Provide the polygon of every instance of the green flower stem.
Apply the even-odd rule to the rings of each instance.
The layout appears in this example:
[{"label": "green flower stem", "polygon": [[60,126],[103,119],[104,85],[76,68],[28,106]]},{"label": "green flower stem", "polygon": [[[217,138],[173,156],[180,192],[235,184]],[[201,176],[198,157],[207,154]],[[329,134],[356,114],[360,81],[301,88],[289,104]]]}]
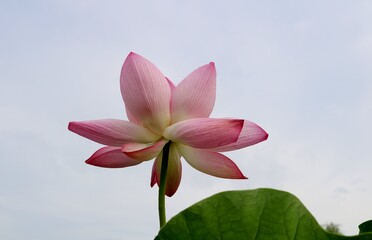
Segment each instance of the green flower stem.
[{"label": "green flower stem", "polygon": [[166,221],[165,197],[165,193],[166,179],[168,166],[169,150],[171,142],[170,141],[164,146],[163,151],[161,167],[161,171],[160,182],[158,200],[158,206],[159,214],[160,228],[161,228],[165,225]]}]

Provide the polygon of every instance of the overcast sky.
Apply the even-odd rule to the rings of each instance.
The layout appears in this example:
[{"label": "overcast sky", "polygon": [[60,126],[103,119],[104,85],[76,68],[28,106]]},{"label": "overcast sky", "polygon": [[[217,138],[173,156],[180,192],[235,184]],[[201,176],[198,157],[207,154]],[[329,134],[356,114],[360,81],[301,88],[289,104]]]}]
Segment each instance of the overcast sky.
[{"label": "overcast sky", "polygon": [[349,235],[358,233],[357,225],[372,218],[372,155],[371,151],[372,117],[372,0],[343,1],[196,1],[139,1],[57,0],[3,1],[0,5],[0,240],[63,240],[67,239],[86,240],[153,239],[158,230],[157,203],[157,187],[149,188],[152,161],[127,169],[104,169],[86,165],[83,161],[101,146],[66,130],[68,122],[106,118],[126,119],[119,87],[119,76],[122,63],[131,50],[153,61],[171,80],[177,83],[199,66],[214,61],[217,69],[217,99],[212,116],[243,118],[258,123],[271,135],[266,142],[228,154],[250,180],[231,180],[215,178],[196,171],[183,161],[183,175],[179,191],[171,198],[167,198],[168,218],[194,203],[219,191],[267,187],[289,191],[299,197],[321,225],[330,222],[339,223],[342,232]]}]

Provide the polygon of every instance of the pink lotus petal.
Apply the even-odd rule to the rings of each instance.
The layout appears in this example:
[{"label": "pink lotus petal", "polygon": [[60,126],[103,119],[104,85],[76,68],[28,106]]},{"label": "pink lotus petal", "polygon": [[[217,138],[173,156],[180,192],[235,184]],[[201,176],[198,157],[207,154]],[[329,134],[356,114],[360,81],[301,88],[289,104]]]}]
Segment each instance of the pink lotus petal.
[{"label": "pink lotus petal", "polygon": [[180,143],[187,145],[191,147],[203,149],[213,148],[226,145],[235,142],[238,138],[240,133],[243,126],[244,120],[228,119],[199,118],[198,118],[194,118],[196,119],[191,119],[182,121],[174,124],[165,129],[163,136],[173,142]]},{"label": "pink lotus petal", "polygon": [[144,161],[152,159],[156,157],[160,153],[164,146],[164,145],[169,141],[163,138],[154,143],[142,144],[144,143],[129,143],[122,145],[121,151],[133,159],[136,159],[140,161]]},{"label": "pink lotus petal", "polygon": [[86,162],[88,164],[100,167],[111,168],[120,168],[132,166],[136,165],[141,163],[141,161],[136,160],[129,157],[122,153],[121,149],[117,147],[103,147],[94,153]]},{"label": "pink lotus petal", "polygon": [[197,149],[191,148],[177,143],[177,148],[186,161],[193,167],[198,170],[204,173],[214,176],[222,178],[237,179],[247,179],[241,172],[235,163],[227,157],[219,153],[215,152],[211,152],[204,150]]},{"label": "pink lotus petal", "polygon": [[132,142],[152,142],[159,138],[159,136],[140,126],[134,124],[130,122],[122,120],[110,119],[104,119],[102,120],[85,121],[77,122],[70,122],[68,126],[69,130],[82,136],[89,139],[102,144],[112,146],[120,146],[125,143]]},{"label": "pink lotus petal", "polygon": [[173,123],[181,121],[186,119],[197,118],[207,118],[211,113],[215,102],[216,88],[216,72],[214,64],[212,62],[199,68],[194,71],[189,75],[177,86],[173,92],[172,96],[171,105],[171,118]]},{"label": "pink lotus petal", "polygon": [[209,150],[219,152],[230,151],[247,147],[258,143],[264,141],[268,138],[268,135],[261,127],[254,123],[247,120],[244,120],[244,125],[237,141],[233,143],[223,146],[217,147]]},{"label": "pink lotus petal", "polygon": [[171,89],[169,83],[165,77],[155,65],[146,59],[134,53],[130,53],[124,62],[121,73],[120,82],[121,91],[128,116],[132,122],[139,123],[143,126],[158,134],[162,134],[163,129],[170,124],[170,109]]},{"label": "pink lotus petal", "polygon": [[[174,195],[178,188],[181,180],[182,171],[182,167],[180,159],[180,155],[179,155],[177,150],[175,144],[171,144],[170,149],[169,155],[168,166],[166,181],[166,187],[165,192],[168,197],[170,197]],[[162,153],[158,155],[158,156],[155,160],[152,170],[151,182],[150,184],[152,188],[156,183],[159,187],[160,183],[160,179],[162,159]]]}]

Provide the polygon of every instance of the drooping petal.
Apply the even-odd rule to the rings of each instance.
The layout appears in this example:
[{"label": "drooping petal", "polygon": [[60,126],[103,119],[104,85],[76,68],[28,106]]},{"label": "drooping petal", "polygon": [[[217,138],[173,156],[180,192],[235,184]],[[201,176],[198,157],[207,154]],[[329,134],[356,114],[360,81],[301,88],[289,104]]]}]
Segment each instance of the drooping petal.
[{"label": "drooping petal", "polygon": [[144,128],[128,121],[112,119],[105,119],[101,120],[97,120],[76,122],[70,122],[68,126],[69,130],[77,134],[94,141],[105,145],[114,146],[120,146],[125,143],[132,142],[138,142],[143,143],[148,142],[152,142],[159,138],[159,136]]},{"label": "drooping petal", "polygon": [[[182,171],[182,167],[180,159],[180,155],[179,155],[176,147],[175,144],[171,144],[170,148],[167,173],[166,182],[165,194],[169,197],[173,196],[174,194],[177,190],[179,186],[181,179]],[[156,183],[159,187],[160,183],[160,179],[162,159],[162,153],[158,155],[158,156],[155,160],[152,170],[151,182],[150,184],[152,188]]]},{"label": "drooping petal", "polygon": [[88,164],[100,167],[111,168],[120,168],[132,166],[136,165],[141,163],[141,161],[136,160],[129,157],[123,153],[122,154],[121,148],[115,147],[103,147],[96,151],[86,162]]},{"label": "drooping petal", "polygon": [[162,151],[156,158],[153,164],[152,171],[150,186],[153,187],[156,183],[159,187],[160,183],[160,177],[161,167],[162,155]]},{"label": "drooping petal", "polygon": [[170,149],[168,165],[165,194],[169,197],[173,196],[174,194],[177,190],[179,186],[181,181],[182,171],[182,167],[180,159],[180,155],[178,153],[176,146],[173,144],[171,144]]},{"label": "drooping petal", "polygon": [[199,68],[194,71],[183,80],[178,85],[173,92],[172,96],[171,105],[171,117],[172,123],[178,122],[186,119],[197,118],[207,118],[211,113],[214,106],[216,93],[216,73],[215,66],[213,62],[210,63]]},{"label": "drooping petal", "polygon": [[226,145],[235,142],[238,138],[240,133],[243,126],[244,120],[228,119],[199,118],[198,118],[194,118],[196,119],[191,119],[182,121],[174,124],[165,129],[163,136],[173,142],[181,143],[187,145],[191,147],[203,149],[213,148]]},{"label": "drooping petal", "polygon": [[232,160],[225,156],[219,153],[215,152],[210,152],[210,151],[191,148],[177,143],[177,148],[180,153],[189,164],[196,169],[204,173],[214,176],[222,178],[237,179],[246,179],[246,177],[242,174],[240,170],[237,166]]},{"label": "drooping petal", "polygon": [[169,141],[163,138],[153,143],[143,144],[145,143],[129,143],[122,145],[121,151],[131,158],[141,161],[144,161],[149,160],[154,158],[160,153],[164,146],[164,145]]},{"label": "drooping petal", "polygon": [[155,65],[146,59],[134,53],[130,53],[124,63],[121,72],[120,82],[121,92],[129,119],[134,122],[138,123],[156,133],[161,134],[164,128],[170,124],[170,109],[171,89],[167,79],[165,77]]},{"label": "drooping petal", "polygon": [[247,120],[244,120],[244,125],[237,141],[233,143],[215,148],[211,149],[210,150],[218,152],[230,151],[238,149],[247,147],[258,143],[264,141],[268,138],[268,134],[261,127],[254,123]]}]

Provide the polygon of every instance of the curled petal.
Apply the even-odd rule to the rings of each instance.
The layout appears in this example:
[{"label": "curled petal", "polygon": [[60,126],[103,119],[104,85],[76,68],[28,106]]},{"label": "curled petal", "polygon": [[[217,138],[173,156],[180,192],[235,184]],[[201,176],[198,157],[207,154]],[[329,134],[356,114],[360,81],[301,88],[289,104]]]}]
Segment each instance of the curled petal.
[{"label": "curled petal", "polygon": [[160,153],[164,146],[164,145],[169,141],[163,138],[163,139],[158,140],[157,142],[145,144],[143,143],[129,143],[122,145],[121,151],[131,158],[136,159],[140,161],[144,161],[149,160],[154,158]]},{"label": "curled petal", "polygon": [[137,160],[129,157],[122,153],[121,149],[117,147],[103,147],[95,152],[86,162],[88,164],[100,167],[111,168],[120,168],[132,166],[136,165],[141,163],[142,162]]},{"label": "curled petal", "polygon": [[216,73],[215,66],[213,62],[210,63],[199,68],[194,71],[189,75],[181,82],[178,85],[173,92],[172,96],[171,105],[171,118],[173,123],[181,121],[186,119],[197,118],[207,118],[211,113],[214,106],[216,93]]},{"label": "curled petal", "polygon": [[187,145],[191,147],[203,149],[213,148],[226,145],[235,142],[238,138],[245,120],[227,119],[197,118],[194,118],[196,119],[191,119],[182,121],[174,124],[165,129],[163,136],[168,139],[174,142],[181,143]]},{"label": "curled petal", "polygon": [[244,124],[241,132],[237,141],[233,143],[215,148],[211,149],[210,150],[218,152],[221,152],[234,150],[247,147],[258,143],[264,141],[268,138],[268,134],[261,127],[254,123],[247,120],[244,120]]},{"label": "curled petal", "polygon": [[133,122],[138,123],[156,133],[161,134],[164,128],[170,124],[170,110],[171,88],[168,81],[165,77],[155,65],[146,59],[134,53],[130,53],[124,63],[121,71],[120,84],[122,96],[124,101],[128,117]]},{"label": "curled petal", "polygon": [[[168,163],[168,168],[167,172],[166,181],[165,194],[169,197],[173,196],[174,194],[177,190],[179,186],[181,179],[182,171],[182,167],[180,159],[180,155],[179,155],[176,147],[175,144],[171,144],[170,149]],[[162,153],[158,155],[158,156],[155,160],[152,170],[151,182],[150,184],[152,188],[156,183],[159,187],[160,183],[160,179],[162,159]]]},{"label": "curled petal", "polygon": [[77,134],[94,141],[105,145],[114,146],[120,146],[125,143],[132,142],[150,142],[154,141],[159,138],[159,136],[142,127],[130,122],[122,120],[110,119],[104,119],[102,120],[98,120],[75,122],[70,122],[68,126],[69,130]]},{"label": "curled petal", "polygon": [[241,172],[235,163],[227,157],[219,153],[215,152],[210,152],[206,150],[194,149],[177,143],[177,148],[186,161],[193,167],[198,170],[204,173],[214,176],[222,178],[237,179],[247,179]]}]

